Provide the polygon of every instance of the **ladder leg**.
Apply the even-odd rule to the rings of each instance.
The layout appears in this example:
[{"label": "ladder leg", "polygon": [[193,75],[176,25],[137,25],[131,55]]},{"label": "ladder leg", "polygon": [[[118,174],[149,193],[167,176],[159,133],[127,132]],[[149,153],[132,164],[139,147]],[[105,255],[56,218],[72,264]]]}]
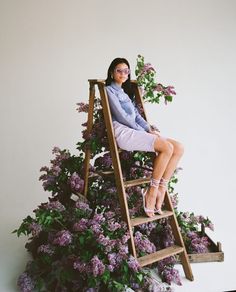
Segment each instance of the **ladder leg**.
[{"label": "ladder leg", "polygon": [[[88,114],[87,129],[88,133],[90,133],[92,129],[93,123],[93,114],[94,108],[95,90],[95,84],[91,82],[90,81],[89,98],[89,109]],[[84,195],[86,198],[88,191],[88,184],[89,170],[90,158],[91,154],[91,150],[87,147],[85,151],[84,171]]]},{"label": "ladder leg", "polygon": [[179,254],[180,258],[180,261],[183,267],[185,274],[186,278],[192,281],[194,280],[194,279],[191,267],[189,260],[184,243],[180,230],[180,228],[178,224],[178,222],[175,215],[174,210],[170,197],[170,195],[166,191],[164,202],[167,209],[173,211],[174,215],[169,219],[170,221],[171,228],[174,236],[174,238],[177,244],[178,245],[183,247],[183,252]]},{"label": "ladder leg", "polygon": [[135,258],[137,257],[136,252],[133,235],[133,230],[131,224],[126,194],[123,181],[123,177],[121,167],[118,150],[114,135],[111,116],[108,100],[105,90],[104,85],[98,84],[99,89],[101,97],[102,105],[104,116],[105,123],[107,131],[108,138],[113,167],[114,167],[114,172],[116,184],[121,210],[122,219],[126,222],[130,234],[129,247],[132,254]]}]

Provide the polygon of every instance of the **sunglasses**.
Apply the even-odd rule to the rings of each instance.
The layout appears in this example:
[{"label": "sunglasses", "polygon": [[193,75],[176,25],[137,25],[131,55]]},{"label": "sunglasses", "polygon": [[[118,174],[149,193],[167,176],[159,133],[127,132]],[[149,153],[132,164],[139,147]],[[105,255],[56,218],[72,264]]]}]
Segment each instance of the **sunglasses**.
[{"label": "sunglasses", "polygon": [[114,73],[122,74],[123,73],[127,75],[131,73],[129,72],[131,72],[129,68],[122,69],[118,68],[117,67],[114,71],[116,72]]}]

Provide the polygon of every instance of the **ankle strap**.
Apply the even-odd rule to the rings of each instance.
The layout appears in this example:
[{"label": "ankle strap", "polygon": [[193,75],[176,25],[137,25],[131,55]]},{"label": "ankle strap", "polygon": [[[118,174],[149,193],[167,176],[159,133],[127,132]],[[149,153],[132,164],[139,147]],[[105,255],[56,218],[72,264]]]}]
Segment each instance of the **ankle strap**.
[{"label": "ankle strap", "polygon": [[168,186],[168,182],[170,181],[163,178],[161,178],[159,185],[164,188],[167,188]]},{"label": "ankle strap", "polygon": [[160,183],[160,179],[155,179],[152,177],[150,182],[150,186],[155,187],[159,187]]}]

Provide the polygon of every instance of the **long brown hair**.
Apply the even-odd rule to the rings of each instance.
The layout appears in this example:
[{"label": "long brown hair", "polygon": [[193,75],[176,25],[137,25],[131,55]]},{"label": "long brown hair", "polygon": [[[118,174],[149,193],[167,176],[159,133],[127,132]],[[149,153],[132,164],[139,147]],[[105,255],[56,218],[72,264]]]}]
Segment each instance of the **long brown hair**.
[{"label": "long brown hair", "polygon": [[[128,67],[130,70],[130,66],[128,61],[124,58],[115,58],[111,63],[108,69],[107,73],[107,77],[105,81],[106,86],[110,85],[114,81],[112,77],[112,76],[117,65],[122,64],[120,63],[125,63]],[[133,101],[134,93],[133,87],[130,81],[130,74],[129,74],[127,79],[122,85],[123,90],[124,88],[125,94],[126,92]]]}]

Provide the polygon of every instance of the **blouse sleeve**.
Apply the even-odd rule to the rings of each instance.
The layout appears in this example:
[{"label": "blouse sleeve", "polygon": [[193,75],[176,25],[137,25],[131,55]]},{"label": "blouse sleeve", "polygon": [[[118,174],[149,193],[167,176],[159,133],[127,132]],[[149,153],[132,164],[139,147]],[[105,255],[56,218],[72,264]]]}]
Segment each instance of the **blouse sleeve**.
[{"label": "blouse sleeve", "polygon": [[139,125],[135,122],[135,118],[130,115],[122,108],[118,99],[116,95],[111,91],[109,87],[106,87],[107,92],[109,101],[109,103],[112,115],[115,119],[117,121],[131,128],[138,130],[140,130],[140,129]]},{"label": "blouse sleeve", "polygon": [[135,108],[136,119],[135,119],[138,124],[148,132],[150,130],[150,126],[148,122],[141,116],[136,107]]}]

